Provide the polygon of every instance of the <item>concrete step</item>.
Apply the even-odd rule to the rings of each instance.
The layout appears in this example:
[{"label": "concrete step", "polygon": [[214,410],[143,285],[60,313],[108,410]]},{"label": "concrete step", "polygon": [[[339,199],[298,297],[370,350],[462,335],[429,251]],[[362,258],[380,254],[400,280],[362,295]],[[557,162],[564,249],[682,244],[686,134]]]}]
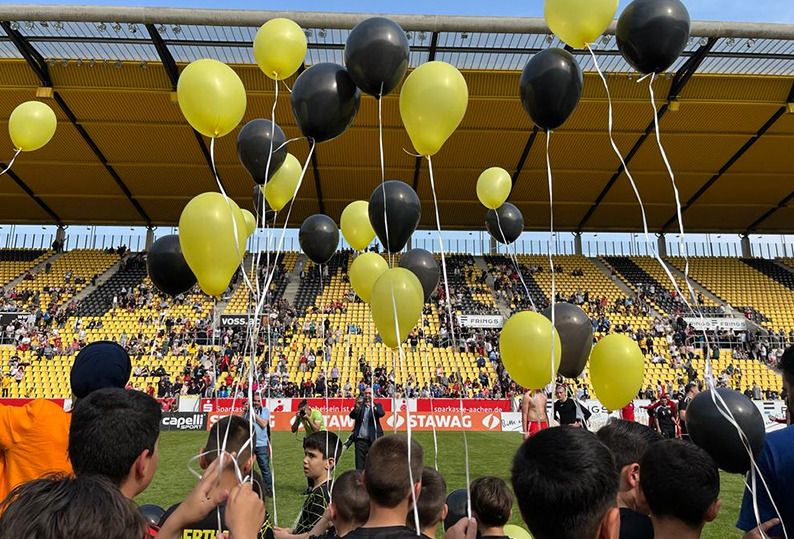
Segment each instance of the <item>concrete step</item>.
[{"label": "concrete step", "polygon": [[96,286],[89,285],[59,307],[59,310],[65,309],[70,302],[75,301],[80,301],[84,299],[94,291],[110,279],[110,277],[119,271],[121,259],[115,263],[107,270],[102,274],[98,276]]},{"label": "concrete step", "polygon": [[510,317],[511,313],[510,306],[498,298],[494,292],[494,279],[489,270],[483,256],[475,256],[474,258],[477,268],[481,271],[486,271],[487,275],[486,282],[490,290],[496,304],[500,312],[506,319]]},{"label": "concrete step", "polygon": [[[59,258],[64,255],[61,253],[54,253],[54,254],[39,264],[29,269],[32,274],[37,274],[42,271],[43,271],[47,263],[53,263]],[[8,290],[13,288],[21,283],[26,272],[24,272],[13,280],[3,287]]]},{"label": "concrete step", "polygon": [[[613,281],[626,296],[631,298],[636,297],[636,292],[624,281],[622,279],[618,272],[613,280]],[[600,258],[590,258],[590,260],[600,271],[612,279],[611,268],[606,265]],[[653,308],[653,304],[649,302],[649,316],[654,317],[662,317],[666,316]]]}]

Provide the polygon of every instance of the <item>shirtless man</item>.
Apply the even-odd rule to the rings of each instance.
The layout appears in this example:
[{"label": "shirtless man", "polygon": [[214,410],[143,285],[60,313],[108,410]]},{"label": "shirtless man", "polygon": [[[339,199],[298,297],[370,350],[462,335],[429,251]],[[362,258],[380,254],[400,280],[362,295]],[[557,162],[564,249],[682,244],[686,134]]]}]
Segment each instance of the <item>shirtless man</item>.
[{"label": "shirtless man", "polygon": [[540,430],[548,428],[549,424],[546,408],[547,408],[547,397],[543,391],[533,389],[524,393],[521,403],[522,427],[522,431],[525,439],[541,431]]}]

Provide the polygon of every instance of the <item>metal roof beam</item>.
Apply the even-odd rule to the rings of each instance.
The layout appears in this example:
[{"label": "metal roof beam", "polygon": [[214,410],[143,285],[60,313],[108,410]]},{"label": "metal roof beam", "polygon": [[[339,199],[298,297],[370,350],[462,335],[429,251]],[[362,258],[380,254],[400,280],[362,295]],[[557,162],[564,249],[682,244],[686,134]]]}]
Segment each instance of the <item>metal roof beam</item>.
[{"label": "metal roof beam", "polygon": [[312,154],[311,158],[316,190],[317,192],[319,210],[321,214],[326,214],[322,190],[322,188],[319,173],[317,157],[317,149],[315,144],[315,150]]},{"label": "metal roof beam", "polygon": [[[153,23],[220,26],[257,27],[271,19],[281,17],[292,19],[304,28],[350,29],[363,20],[375,16],[386,16],[398,23],[407,31],[421,30],[437,32],[491,32],[525,34],[546,34],[551,33],[542,17],[499,17],[428,15],[417,15],[283,11],[206,9],[149,7],[61,5],[0,4],[0,20],[36,21],[88,22],[107,21],[146,24]],[[794,39],[794,25],[708,21],[692,21],[690,34],[694,37],[722,37],[768,39]],[[613,21],[605,33],[615,34],[617,21]]]},{"label": "metal roof beam", "polygon": [[[651,120],[644,132],[623,159],[627,166],[646,140],[655,129],[656,122],[661,120],[669,109],[669,102],[676,100],[688,82],[707,56],[716,43],[716,38],[710,38],[705,45],[701,46],[684,64],[679,70],[672,82],[668,97],[668,102],[659,109],[656,120]],[[607,183],[578,225],[577,232],[581,232],[600,204],[607,195],[618,179],[626,171],[622,162],[616,171]]]},{"label": "metal roof beam", "polygon": [[146,28],[152,42],[170,79],[172,86],[172,90],[176,91],[179,75],[177,65],[166,44],[153,24],[146,24]]},{"label": "metal roof beam", "polygon": [[152,225],[151,219],[139,203],[134,197],[115,169],[109,163],[104,155],[85,129],[80,123],[74,114],[57,91],[53,93],[53,97],[70,121],[104,167],[149,227]]},{"label": "metal roof beam", "polygon": [[512,177],[512,186],[514,188],[521,173],[527,158],[536,138],[539,131],[538,127],[534,126],[532,131],[529,136],[520,156],[513,174]]},{"label": "metal roof beam", "polygon": [[[746,233],[750,233],[755,231],[759,225],[765,221],[780,209],[780,208],[787,207],[790,202],[794,199],[794,190],[790,194],[785,197],[777,204],[772,208],[766,212],[747,227]],[[794,83],[793,83],[787,98],[786,105],[782,108],[784,114],[787,109],[788,104],[794,102]],[[782,111],[778,110],[776,114],[776,115]]]},{"label": "metal roof beam", "polygon": [[19,51],[41,82],[42,86],[48,87],[52,87],[52,82],[49,74],[48,67],[43,57],[38,52],[17,30],[13,30],[8,22],[2,21],[0,24],[10,39]]},{"label": "metal roof beam", "polygon": [[[786,113],[787,107],[783,104],[767,121],[742,147],[738,149],[730,159],[720,168],[718,172],[711,177],[686,203],[682,204],[681,211],[682,215],[690,207],[717,182],[717,180],[721,177],[773,126],[776,121]],[[677,222],[677,212],[661,227],[663,232],[673,224]],[[759,219],[748,227],[749,229],[758,225],[763,220]],[[775,212],[769,212],[764,219]]]},{"label": "metal roof beam", "polygon": [[[21,178],[12,170],[8,170],[6,174],[13,179],[15,183],[47,213],[58,225],[62,224],[62,220],[43,200],[39,198]],[[0,162],[0,169],[5,169],[8,164]]]},{"label": "metal roof beam", "polygon": [[[152,43],[155,47],[162,63],[171,83],[173,92],[176,92],[179,77],[179,73],[177,65],[167,46],[154,25],[155,24],[146,24],[146,28]],[[219,173],[217,173],[217,168],[213,169],[211,156],[202,135],[191,126],[198,145],[202,154],[203,155],[213,177],[216,177],[225,191],[225,187]]]},{"label": "metal roof beam", "polygon": [[[436,60],[435,59],[438,48],[438,44],[439,32],[432,32],[430,44],[428,51],[428,62]],[[413,190],[418,193],[418,188],[422,159],[420,156],[416,157],[413,179]]]},{"label": "metal roof beam", "polygon": [[[92,150],[122,191],[127,197],[147,224],[151,227],[151,220],[129,190],[86,131],[79,122],[71,110],[57,91],[54,91],[53,98]],[[6,32],[12,40],[31,68],[37,75],[44,86],[52,87],[52,82],[44,59],[32,45],[18,32],[10,28],[10,24],[6,22],[0,22]],[[19,181],[15,180],[41,207],[60,222],[60,220],[29,188]]]}]

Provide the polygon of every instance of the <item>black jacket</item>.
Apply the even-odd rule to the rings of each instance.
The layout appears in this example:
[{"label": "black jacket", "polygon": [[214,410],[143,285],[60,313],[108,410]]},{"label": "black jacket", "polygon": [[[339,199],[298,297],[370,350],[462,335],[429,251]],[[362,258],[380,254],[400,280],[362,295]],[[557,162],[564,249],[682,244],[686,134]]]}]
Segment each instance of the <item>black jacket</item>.
[{"label": "black jacket", "polygon": [[[369,437],[372,441],[383,436],[383,431],[380,422],[380,418],[384,417],[385,413],[380,403],[375,403],[372,409],[374,417],[375,429],[370,428],[369,433]],[[357,439],[364,411],[364,407],[362,406],[353,409],[349,414],[349,417],[355,420],[353,431],[353,437]]]}]

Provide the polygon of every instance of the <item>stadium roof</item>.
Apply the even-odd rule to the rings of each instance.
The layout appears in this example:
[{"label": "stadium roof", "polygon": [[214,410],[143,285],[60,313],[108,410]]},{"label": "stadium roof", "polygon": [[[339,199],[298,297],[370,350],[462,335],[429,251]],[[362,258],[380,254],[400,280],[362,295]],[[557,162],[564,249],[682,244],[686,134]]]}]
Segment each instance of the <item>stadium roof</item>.
[{"label": "stadium roof", "polygon": [[[254,63],[251,46],[257,27],[270,18],[287,15],[306,29],[309,45],[305,66],[326,61],[342,63],[345,38],[356,22],[372,15],[356,14],[105,7],[0,5],[0,122],[5,123],[16,104],[35,98],[38,87],[52,87],[50,103],[60,121],[54,139],[39,151],[20,155],[7,177],[0,180],[0,221],[14,223],[174,225],[187,201],[200,192],[217,189],[209,164],[208,141],[191,129],[180,112],[174,92],[179,70],[196,58],[211,57],[229,63],[241,77],[249,94],[245,120],[269,116],[275,89]],[[680,60],[654,83],[663,141],[677,178],[688,231],[794,233],[794,26],[693,22],[692,38]],[[470,102],[463,123],[433,160],[442,226],[446,229],[483,229],[485,211],[474,194],[477,177],[486,167],[501,166],[513,174],[514,188],[510,198],[523,212],[527,230],[549,229],[544,133],[535,131],[518,98],[519,71],[534,52],[560,45],[541,19],[407,16],[393,16],[409,34],[412,67],[433,59],[447,61],[461,69],[469,84]],[[642,228],[638,204],[607,137],[607,97],[588,53],[574,51],[585,73],[584,93],[577,111],[551,138],[556,229],[575,231],[633,231]],[[598,44],[595,53],[608,78],[614,104],[615,140],[624,154],[644,200],[650,227],[656,231],[676,231],[673,190],[655,141],[647,80],[639,83],[616,49],[613,26]],[[318,146],[290,218],[295,225],[311,213],[324,212],[337,219],[350,200],[367,199],[380,180],[376,100],[364,95],[354,125],[339,138]],[[386,176],[413,184],[423,202],[422,228],[435,227],[427,162],[406,153],[414,151],[399,117],[398,91],[383,99]],[[251,209],[252,182],[236,158],[236,130],[215,143],[219,173],[226,190],[243,206]],[[299,137],[285,87],[281,86],[276,119],[289,137]],[[1,159],[10,160],[12,147],[5,124],[0,128]],[[288,146],[300,161],[307,159],[308,143],[303,139]]]}]

